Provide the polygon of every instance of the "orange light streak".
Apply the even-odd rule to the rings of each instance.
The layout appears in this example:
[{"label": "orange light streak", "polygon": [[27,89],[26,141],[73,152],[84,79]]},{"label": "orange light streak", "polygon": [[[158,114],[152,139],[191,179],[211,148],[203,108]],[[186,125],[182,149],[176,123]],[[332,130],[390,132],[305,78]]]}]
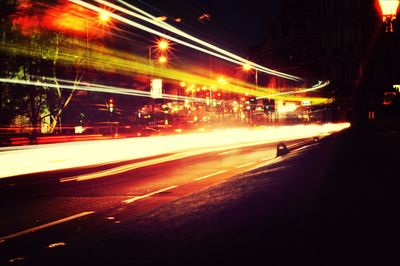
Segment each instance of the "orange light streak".
[{"label": "orange light streak", "polygon": [[[174,135],[153,137],[107,140],[89,141],[43,145],[33,148],[11,147],[0,148],[0,178],[10,177],[25,174],[87,166],[105,164],[136,159],[140,159],[167,154],[171,154],[177,158],[184,158],[181,156],[191,156],[216,150],[229,149],[258,144],[279,142],[328,134],[342,130],[349,127],[350,123],[340,124],[310,125],[289,126],[270,128],[224,130],[213,132]],[[144,160],[142,165],[149,165]],[[128,172],[129,168],[123,170]]]}]

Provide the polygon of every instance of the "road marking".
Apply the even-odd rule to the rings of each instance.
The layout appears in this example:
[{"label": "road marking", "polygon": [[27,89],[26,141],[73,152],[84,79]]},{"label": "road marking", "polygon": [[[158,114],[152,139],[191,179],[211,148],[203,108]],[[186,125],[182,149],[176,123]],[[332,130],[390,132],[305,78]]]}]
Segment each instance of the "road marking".
[{"label": "road marking", "polygon": [[201,180],[214,176],[227,172],[227,170],[223,170],[218,172],[217,172],[207,175],[197,178],[194,179],[194,181],[198,181]]},{"label": "road marking", "polygon": [[128,204],[136,201],[142,199],[153,196],[153,195],[173,189],[177,187],[178,186],[172,186],[170,187],[169,187],[152,192],[141,196],[136,196],[132,198],[122,201],[122,203],[124,203]]},{"label": "road marking", "polygon": [[0,237],[0,243],[11,239],[17,237],[31,233],[47,228],[53,226],[70,221],[76,219],[89,215],[93,214],[95,212],[91,211],[87,211],[89,212],[84,212],[74,215],[58,220],[48,223],[38,226],[28,229],[12,234],[6,236]]},{"label": "road marking", "polygon": [[228,151],[217,154],[219,155],[224,155],[236,152],[239,150],[230,150],[232,151]]},{"label": "road marking", "polygon": [[243,168],[249,166],[253,164],[255,164],[255,162],[251,162],[249,163],[245,163],[247,164],[240,165],[236,167],[238,169]]}]

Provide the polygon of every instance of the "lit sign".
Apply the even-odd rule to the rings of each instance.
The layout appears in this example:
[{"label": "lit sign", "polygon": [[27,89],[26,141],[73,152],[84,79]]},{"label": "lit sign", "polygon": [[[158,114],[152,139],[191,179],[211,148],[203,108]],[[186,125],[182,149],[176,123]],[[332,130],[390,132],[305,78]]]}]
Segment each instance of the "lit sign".
[{"label": "lit sign", "polygon": [[311,101],[309,100],[303,100],[301,103],[302,106],[311,106]]},{"label": "lit sign", "polygon": [[154,98],[162,98],[162,79],[155,79],[151,80],[151,97]]},{"label": "lit sign", "polygon": [[393,89],[394,89],[398,92],[400,93],[400,85],[393,85]]}]

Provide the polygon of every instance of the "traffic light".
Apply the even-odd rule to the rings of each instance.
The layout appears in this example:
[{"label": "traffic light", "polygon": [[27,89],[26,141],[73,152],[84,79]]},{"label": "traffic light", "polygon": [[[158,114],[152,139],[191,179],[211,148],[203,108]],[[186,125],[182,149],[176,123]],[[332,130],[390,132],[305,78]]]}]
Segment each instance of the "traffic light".
[{"label": "traffic light", "polygon": [[113,99],[110,98],[108,104],[108,108],[110,112],[113,112],[114,110],[114,103]]}]

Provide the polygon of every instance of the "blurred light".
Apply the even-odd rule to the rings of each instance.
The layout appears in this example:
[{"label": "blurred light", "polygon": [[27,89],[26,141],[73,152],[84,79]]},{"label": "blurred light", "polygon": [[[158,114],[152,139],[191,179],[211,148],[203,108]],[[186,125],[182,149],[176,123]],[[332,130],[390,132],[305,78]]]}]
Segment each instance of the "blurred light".
[{"label": "blurred light", "polygon": [[164,51],[168,49],[169,47],[169,41],[164,39],[163,39],[159,41],[158,44],[158,49],[162,51]]},{"label": "blurred light", "polygon": [[397,0],[379,0],[379,4],[381,8],[382,14],[382,19],[386,24],[386,32],[393,32],[393,21],[396,19],[397,11],[399,5],[399,1]]},{"label": "blurred light", "polygon": [[298,105],[294,103],[287,102],[285,103],[282,101],[276,101],[276,109],[278,113],[285,113],[294,112],[298,107]]},{"label": "blurred light", "polygon": [[204,20],[210,21],[211,19],[211,15],[207,13],[203,13],[201,16],[200,15],[198,19],[201,21],[205,21]]},{"label": "blurred light", "polygon": [[243,64],[243,70],[247,72],[251,70],[252,68],[253,67],[249,64]]},{"label": "blurred light", "polygon": [[104,10],[100,12],[99,13],[99,19],[101,23],[106,23],[111,20],[110,19],[109,11]]},{"label": "blurred light", "polygon": [[[103,177],[109,175],[123,172],[138,168],[209,152],[213,150],[223,150],[227,147],[236,148],[254,145],[312,137],[333,133],[349,127],[349,123],[336,124],[312,125],[285,126],[273,128],[221,130],[217,132],[184,134],[141,138],[120,139],[78,142],[74,143],[51,144],[38,146],[34,149],[20,149],[20,147],[11,147],[0,148],[0,178],[45,171],[57,170],[83,166],[93,165],[144,158],[165,154],[171,155],[149,160],[145,160],[85,175],[64,178],[60,181],[80,181]],[[112,150],[112,153],[100,152]],[[80,153],[76,152],[78,147]]]},{"label": "blurred light", "polygon": [[163,21],[167,20],[167,17],[165,16],[161,16],[154,18],[154,20],[159,21]]},{"label": "blurred light", "polygon": [[158,58],[158,62],[161,64],[164,64],[168,62],[166,61],[168,61],[166,56],[161,56]]},{"label": "blurred light", "polygon": [[399,5],[399,0],[379,0],[379,4],[381,8],[384,21],[389,17],[392,19],[395,19],[397,14],[397,10]]}]

